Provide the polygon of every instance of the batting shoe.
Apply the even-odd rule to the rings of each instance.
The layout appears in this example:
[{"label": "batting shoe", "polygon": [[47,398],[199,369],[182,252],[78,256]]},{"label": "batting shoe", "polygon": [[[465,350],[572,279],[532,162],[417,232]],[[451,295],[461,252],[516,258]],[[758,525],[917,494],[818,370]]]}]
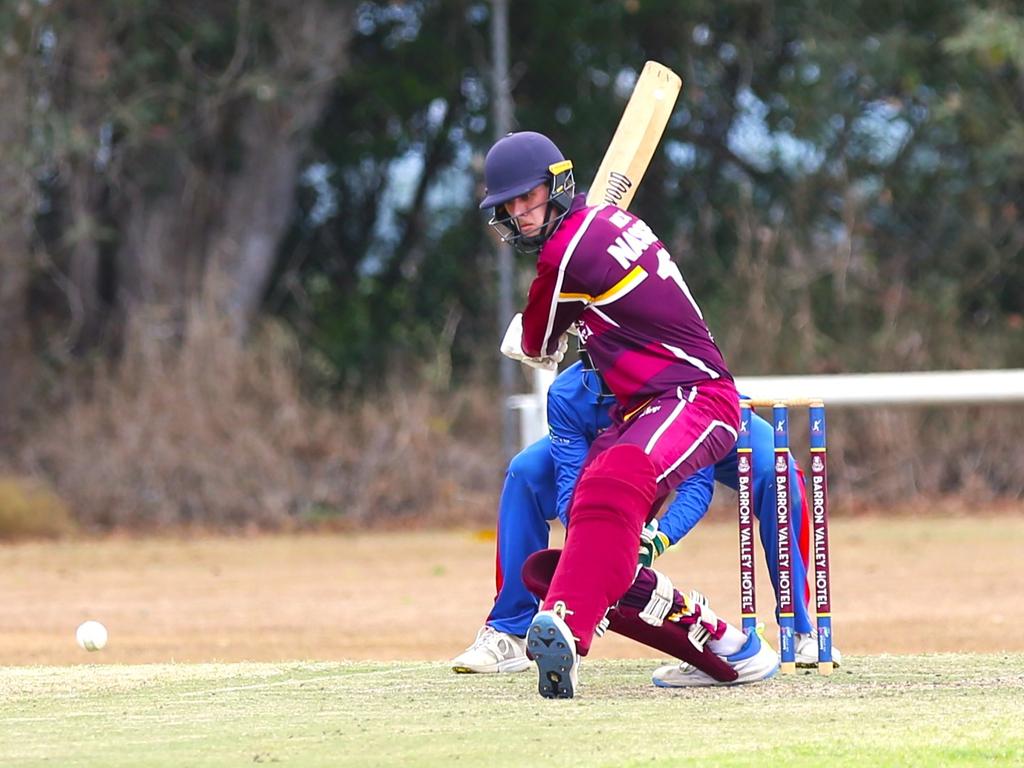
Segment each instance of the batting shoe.
[{"label": "batting shoe", "polygon": [[[795,633],[795,660],[797,668],[818,668],[818,636],[816,630],[809,633]],[[832,650],[832,661],[836,668],[841,667],[842,653],[833,645]]]},{"label": "batting shoe", "polygon": [[666,688],[720,686],[750,683],[768,679],[776,675],[779,669],[779,656],[756,632],[750,632],[744,645],[740,650],[723,659],[739,673],[735,681],[727,682],[718,681],[704,672],[685,662],[660,667],[652,674],[652,680],[655,686]]},{"label": "batting shoe", "polygon": [[566,612],[565,604],[560,601],[555,604],[554,610],[540,611],[534,618],[527,632],[527,647],[530,657],[536,662],[538,670],[538,691],[544,698],[573,698],[578,686],[578,674],[579,660],[573,635],[563,618]]},{"label": "batting shoe", "polygon": [[478,632],[475,640],[467,649],[452,660],[452,669],[458,673],[498,673],[521,672],[529,669],[530,661],[526,654],[526,640],[497,630],[489,625],[484,625]]}]

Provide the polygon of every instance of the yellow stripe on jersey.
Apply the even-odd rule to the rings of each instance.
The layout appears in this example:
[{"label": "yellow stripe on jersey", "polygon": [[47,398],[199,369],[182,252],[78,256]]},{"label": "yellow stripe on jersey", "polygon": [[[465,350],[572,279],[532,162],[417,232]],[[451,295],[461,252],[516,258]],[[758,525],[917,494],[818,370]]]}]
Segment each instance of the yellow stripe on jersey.
[{"label": "yellow stripe on jersey", "polygon": [[561,292],[558,297],[559,301],[581,301],[591,304],[604,304],[611,303],[629,292],[647,277],[648,273],[641,266],[637,265],[624,277],[607,291],[595,297],[584,293]]},{"label": "yellow stripe on jersey", "polygon": [[627,422],[633,418],[637,414],[653,401],[654,397],[652,396],[646,400],[638,406],[632,410],[626,413],[623,417],[623,423]]},{"label": "yellow stripe on jersey", "polygon": [[559,301],[581,301],[586,303],[590,303],[594,300],[591,295],[582,293],[560,292],[558,298]]},{"label": "yellow stripe on jersey", "polygon": [[596,297],[593,302],[595,304],[604,304],[613,302],[630,291],[646,278],[648,274],[641,266],[637,265],[621,280],[614,286],[604,293]]}]

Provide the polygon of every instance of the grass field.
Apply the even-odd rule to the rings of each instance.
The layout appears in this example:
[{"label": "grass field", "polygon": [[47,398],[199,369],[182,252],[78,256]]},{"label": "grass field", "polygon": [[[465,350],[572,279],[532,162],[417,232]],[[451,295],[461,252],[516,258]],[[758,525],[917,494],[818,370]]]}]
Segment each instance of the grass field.
[{"label": "grass field", "polygon": [[[410,531],[389,534],[108,539],[0,545],[0,766],[236,766],[266,763],[299,766],[543,765],[575,766],[672,765],[1024,765],[1024,514],[919,518],[906,516],[837,519],[833,524],[834,630],[846,664],[832,679],[807,674],[734,689],[663,691],[648,682],[659,654],[618,637],[603,637],[583,666],[581,696],[571,701],[542,701],[532,672],[509,676],[456,676],[445,663],[471,640],[493,596],[494,539],[473,531]],[[700,587],[734,620],[738,602],[735,522],[710,520],[658,563],[679,584]],[[74,645],[74,628],[87,617],[105,622],[112,638],[105,651],[89,654]],[[773,597],[762,567],[758,599],[771,638]]]},{"label": "grass field", "polygon": [[649,685],[650,661],[604,660],[584,665],[580,697],[570,701],[548,701],[537,697],[535,675],[459,676],[441,662],[264,663],[6,668],[0,671],[0,763],[25,766],[233,766],[265,763],[305,766],[458,765],[533,766],[552,764],[593,766],[704,765],[1018,765],[1024,762],[1024,654],[851,657],[832,679],[806,673],[739,688],[665,691]]}]

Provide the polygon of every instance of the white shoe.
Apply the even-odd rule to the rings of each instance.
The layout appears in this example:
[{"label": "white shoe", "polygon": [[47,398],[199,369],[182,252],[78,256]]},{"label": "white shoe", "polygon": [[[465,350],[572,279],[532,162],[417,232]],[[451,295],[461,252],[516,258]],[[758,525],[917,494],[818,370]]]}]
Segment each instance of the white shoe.
[{"label": "white shoe", "polygon": [[779,656],[767,643],[762,641],[756,632],[751,632],[742,648],[734,654],[723,658],[738,674],[737,680],[729,682],[718,681],[706,673],[685,662],[660,667],[652,674],[652,680],[655,686],[669,688],[736,685],[760,681],[773,677],[779,670]]},{"label": "white shoe", "polygon": [[[795,659],[797,668],[818,668],[818,648],[817,644],[818,636],[816,630],[809,633],[795,633]],[[831,650],[833,663],[836,668],[841,667],[842,654],[834,645]]]},{"label": "white shoe", "polygon": [[452,660],[452,669],[458,673],[497,673],[522,672],[529,668],[530,661],[526,654],[526,640],[497,630],[486,624],[479,631],[472,645]]},{"label": "white shoe", "polygon": [[555,604],[555,610],[541,611],[535,616],[527,632],[527,645],[529,654],[537,664],[539,678],[538,683],[538,691],[544,698],[573,698],[578,686],[578,676],[579,658],[577,654],[575,640],[563,617],[565,613],[565,604],[560,602]]}]

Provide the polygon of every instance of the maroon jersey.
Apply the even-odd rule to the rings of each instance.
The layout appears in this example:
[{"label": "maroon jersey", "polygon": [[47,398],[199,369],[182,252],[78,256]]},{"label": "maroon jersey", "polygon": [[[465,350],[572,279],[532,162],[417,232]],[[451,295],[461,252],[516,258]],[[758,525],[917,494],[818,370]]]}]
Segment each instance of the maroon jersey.
[{"label": "maroon jersey", "polygon": [[732,379],[721,354],[676,264],[648,225],[635,216],[610,204],[586,208],[581,194],[574,200],[572,210],[540,251],[523,318],[522,351],[531,357],[553,353],[559,338],[575,322],[590,356],[626,414],[659,393],[709,380]]}]

